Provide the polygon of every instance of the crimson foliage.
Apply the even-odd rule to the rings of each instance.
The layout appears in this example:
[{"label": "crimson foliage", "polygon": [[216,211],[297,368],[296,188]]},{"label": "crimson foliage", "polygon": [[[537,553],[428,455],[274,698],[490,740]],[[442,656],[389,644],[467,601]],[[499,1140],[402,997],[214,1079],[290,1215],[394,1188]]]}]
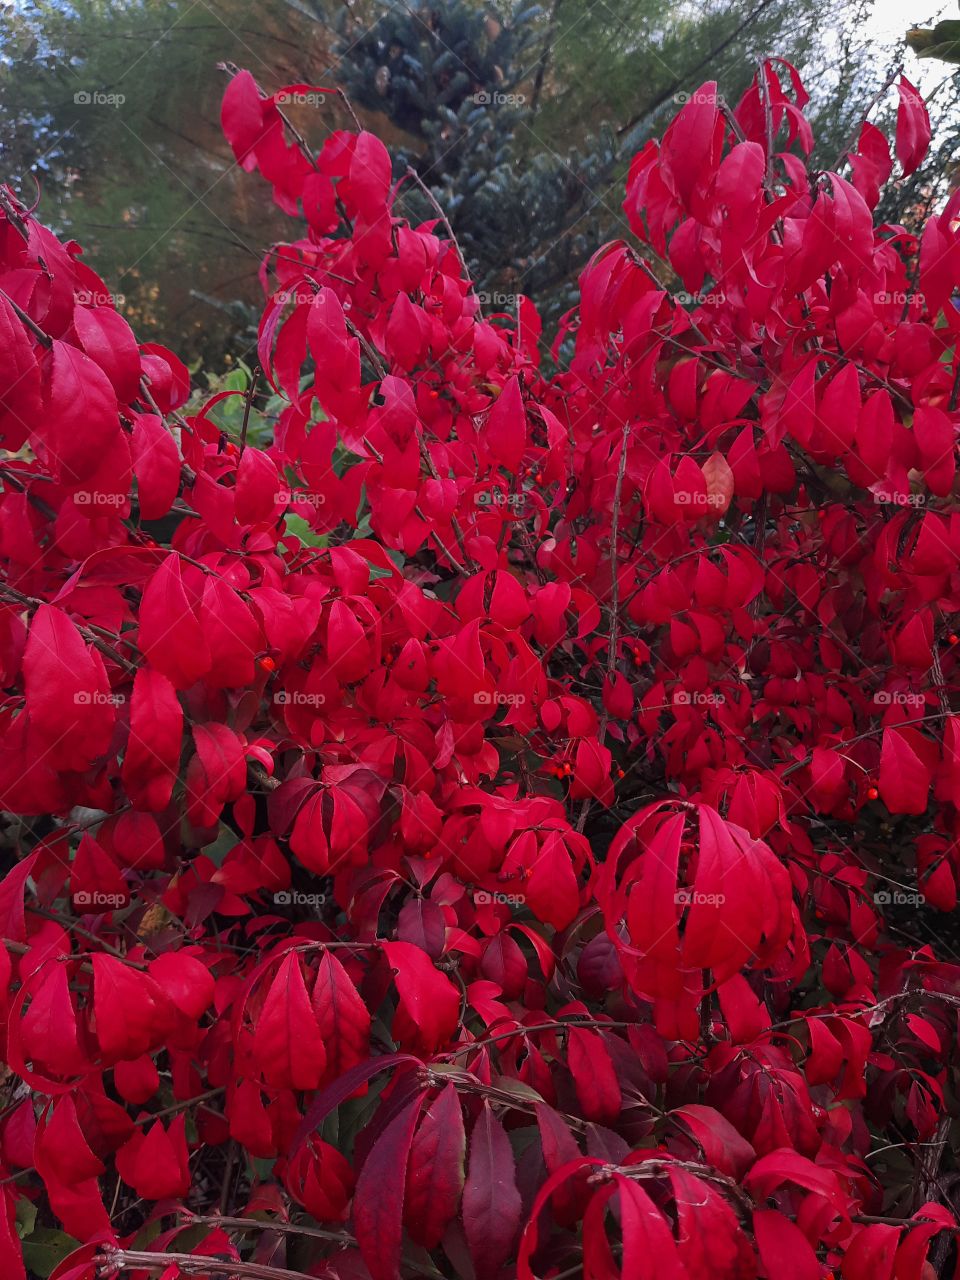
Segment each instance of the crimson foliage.
[{"label": "crimson foliage", "polygon": [[[732,112],[706,84],[632,163],[624,208],[635,239],[596,252],[545,371],[534,303],[486,317],[441,221],[413,228],[393,217],[390,157],[371,133],[334,133],[314,156],[281,109],[298,85],[265,97],[247,71],[230,81],[222,119],[238,159],[310,233],[268,254],[258,360],[285,405],[268,448],[224,436],[206,409],[184,419],[189,377],[172,353],[138,343],[73,244],[61,244],[6,192],[0,229],[2,503],[0,800],[19,858],[0,887],[6,1107],[0,1120],[2,1274],[21,1280],[40,1231],[58,1225],[78,1243],[54,1271],[59,1280],[120,1272],[267,1277],[655,1277],[659,1280],[923,1280],[953,1249],[949,1123],[955,1108],[960,967],[898,932],[912,913],[955,910],[959,867],[960,713],[950,621],[960,590],[960,514],[955,491],[960,196],[915,239],[870,214],[894,168],[885,136],[867,122],[838,172],[810,173],[804,90],[792,66],[772,60]],[[901,79],[896,172],[920,165],[930,134],[920,96]],[[666,260],[688,293],[670,295],[651,264]]]}]

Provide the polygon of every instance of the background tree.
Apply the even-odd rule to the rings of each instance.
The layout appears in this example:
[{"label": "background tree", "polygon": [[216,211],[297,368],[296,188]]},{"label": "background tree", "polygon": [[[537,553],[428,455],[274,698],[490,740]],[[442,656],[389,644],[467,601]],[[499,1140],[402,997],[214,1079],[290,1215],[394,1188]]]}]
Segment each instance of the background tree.
[{"label": "background tree", "polygon": [[[119,294],[139,330],[216,369],[250,352],[253,309],[260,297],[253,247],[277,239],[281,228],[271,203],[253,196],[224,147],[219,127],[220,61],[253,65],[263,85],[307,81],[343,84],[364,121],[389,143],[398,180],[411,162],[431,195],[405,178],[400,209],[414,220],[436,216],[434,201],[445,211],[482,293],[503,310],[519,292],[535,294],[548,323],[575,302],[575,280],[592,244],[625,233],[620,203],[627,156],[660,128],[681,97],[709,75],[734,102],[751,76],[757,56],[772,48],[799,63],[812,95],[820,165],[832,165],[866,105],[903,54],[864,37],[868,2],[855,0],[825,14],[815,0],[715,0],[695,11],[675,0],[614,0],[596,8],[559,0],[538,7],[517,1],[356,0],[345,6],[330,0],[216,0],[197,6],[186,0],[33,0],[8,13],[0,34],[0,141],[4,179],[15,181],[29,204],[35,199],[34,173],[42,192],[41,214],[87,246],[87,256]],[[948,176],[957,152],[956,130],[939,129],[936,116],[956,110],[957,87],[949,85],[933,101],[940,173]],[[899,185],[884,197],[891,221],[940,195],[928,178]],[[349,125],[348,113],[335,103],[321,108],[330,123]],[[307,130],[316,106],[290,107],[295,124]]]}]

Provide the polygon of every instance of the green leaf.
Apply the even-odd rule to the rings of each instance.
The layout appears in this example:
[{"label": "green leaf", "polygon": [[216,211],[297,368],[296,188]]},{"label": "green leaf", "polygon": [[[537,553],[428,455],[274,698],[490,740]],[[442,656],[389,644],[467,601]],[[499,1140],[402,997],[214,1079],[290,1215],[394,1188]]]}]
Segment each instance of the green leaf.
[{"label": "green leaf", "polygon": [[81,1242],[61,1231],[51,1228],[41,1227],[34,1230],[30,1236],[22,1241],[23,1260],[28,1270],[43,1280],[73,1251],[81,1247]]},{"label": "green leaf", "polygon": [[27,1199],[23,1198],[16,1203],[16,1222],[18,1233],[21,1238],[29,1236],[34,1230],[37,1214],[37,1206]]},{"label": "green leaf", "polygon": [[960,63],[960,20],[953,19],[939,22],[932,28],[914,28],[906,33],[906,43],[920,58],[935,58],[952,63]]},{"label": "green leaf", "polygon": [[285,517],[284,524],[284,532],[297,537],[303,545],[316,548],[325,548],[328,544],[328,536],[316,533],[303,518],[289,512]]}]

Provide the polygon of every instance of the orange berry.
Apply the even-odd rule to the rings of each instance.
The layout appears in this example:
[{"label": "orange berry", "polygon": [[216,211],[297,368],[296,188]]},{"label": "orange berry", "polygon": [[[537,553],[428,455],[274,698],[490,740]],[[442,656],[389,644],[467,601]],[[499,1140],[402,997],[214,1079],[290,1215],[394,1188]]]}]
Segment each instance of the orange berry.
[{"label": "orange berry", "polygon": [[867,790],[867,798],[872,801],[877,799],[879,794],[878,789],[872,786]]},{"label": "orange berry", "polygon": [[955,633],[951,633],[948,638],[949,644],[954,645],[958,643],[958,637]]},{"label": "orange berry", "polygon": [[264,656],[258,659],[258,664],[262,670],[270,672],[276,670],[276,662],[269,656]]}]

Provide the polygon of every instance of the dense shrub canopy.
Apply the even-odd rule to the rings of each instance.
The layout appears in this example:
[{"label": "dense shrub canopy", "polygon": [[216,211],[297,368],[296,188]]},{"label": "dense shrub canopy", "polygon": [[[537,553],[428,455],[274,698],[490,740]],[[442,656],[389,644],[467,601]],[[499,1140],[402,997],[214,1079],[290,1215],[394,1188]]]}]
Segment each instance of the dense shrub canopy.
[{"label": "dense shrub canopy", "polygon": [[769,60],[734,111],[706,83],[632,163],[624,208],[635,238],[598,249],[548,357],[535,304],[485,314],[441,216],[416,228],[394,217],[390,156],[370,132],[332,134],[317,151],[286,125],[285,103],[325,89],[294,84],[269,97],[241,70],[224,97],[223,127],[243,168],[260,171],[282,211],[308,220],[309,236],[267,254],[259,354],[262,376],[287,405],[265,448],[249,402],[236,439],[184,407],[190,380],[175,354],[137,341],[74,244],[62,244],[7,192],[0,197],[1,795],[12,867],[0,887],[7,1104],[0,1118],[0,1261],[14,1280],[56,1241],[58,1280],[116,1273],[258,1277],[632,1277],[678,1280],[931,1280],[955,1254],[952,1191],[960,963],[933,938],[957,903],[960,728],[953,622],[960,582],[956,455],[960,195],[915,238],[872,217],[884,184],[918,169],[930,138],[924,103],[901,77],[895,149],[867,122],[834,172],[810,172],[806,95],[792,66]]}]

